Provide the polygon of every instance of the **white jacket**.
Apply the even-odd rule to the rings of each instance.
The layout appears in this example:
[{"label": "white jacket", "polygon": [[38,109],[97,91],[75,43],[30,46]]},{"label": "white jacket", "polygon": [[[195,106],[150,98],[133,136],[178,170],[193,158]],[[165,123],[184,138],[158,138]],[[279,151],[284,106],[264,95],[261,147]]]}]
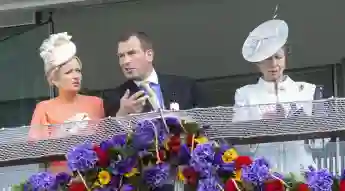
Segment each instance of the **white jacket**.
[{"label": "white jacket", "polygon": [[[310,115],[312,112],[312,103],[316,86],[312,84],[304,82],[296,82],[286,75],[285,80],[278,84],[278,98],[277,98],[273,82],[267,82],[260,78],[257,84],[247,85],[236,90],[235,99],[235,111],[233,121],[259,120],[265,117],[267,113],[276,113],[276,105],[277,101],[280,103],[285,102],[295,102],[297,109],[303,107],[305,113]],[[303,141],[290,141],[292,142],[276,143],[266,143],[254,146],[254,157],[264,157],[268,160],[272,167],[284,173],[292,172],[297,173],[301,172],[301,168],[305,169],[310,165],[314,165],[313,159],[311,153],[305,146]],[[291,109],[291,103],[284,103],[283,107],[287,116]],[[259,105],[261,104],[268,104],[266,105]]]}]

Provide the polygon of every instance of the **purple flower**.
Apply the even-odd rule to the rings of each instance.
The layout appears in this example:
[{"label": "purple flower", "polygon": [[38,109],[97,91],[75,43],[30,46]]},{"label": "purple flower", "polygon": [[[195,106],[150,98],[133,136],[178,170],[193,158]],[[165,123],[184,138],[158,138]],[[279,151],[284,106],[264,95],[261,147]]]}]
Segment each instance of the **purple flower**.
[{"label": "purple flower", "polygon": [[106,151],[111,148],[116,147],[121,147],[125,145],[127,141],[127,136],[126,134],[122,134],[120,135],[116,135],[111,138],[111,139],[104,141],[100,143],[100,148],[104,151]]},{"label": "purple flower", "polygon": [[223,155],[225,151],[229,150],[232,147],[228,146],[230,145],[225,144],[221,145],[221,146],[219,150],[215,155],[214,162],[214,164],[220,165],[224,163],[224,162],[222,158]]},{"label": "purple flower", "polygon": [[71,179],[71,176],[68,174],[64,172],[60,172],[62,173],[58,173],[56,176],[56,184],[59,185],[65,185],[69,183]]},{"label": "purple flower", "polygon": [[182,144],[184,145],[181,145],[178,155],[179,160],[179,164],[189,164],[189,162],[191,158],[190,150],[186,144]]},{"label": "purple flower", "polygon": [[124,186],[123,184],[120,190],[121,191],[130,191],[134,190],[134,187],[132,185],[128,184],[124,184]]},{"label": "purple flower", "polygon": [[183,128],[182,130],[181,124],[179,119],[175,117],[166,117],[165,119],[166,123],[170,130],[170,133],[174,134],[178,134],[182,132]]},{"label": "purple flower", "polygon": [[235,163],[233,162],[229,162],[231,163],[224,163],[220,165],[219,166],[219,172],[234,172],[235,168]]},{"label": "purple flower", "polygon": [[258,186],[260,185],[265,181],[272,178],[272,176],[270,175],[268,162],[263,158],[257,158],[250,166],[246,166],[242,168],[242,170],[241,177],[243,181],[254,184],[254,185]]},{"label": "purple flower", "polygon": [[107,186],[105,187],[99,187],[93,190],[96,191],[116,191],[118,190],[112,187]]},{"label": "purple flower", "polygon": [[80,145],[73,148],[67,153],[67,160],[69,168],[73,171],[79,171],[83,172],[88,170],[94,168],[98,159],[96,152],[93,149],[92,145],[90,143],[87,143]]},{"label": "purple flower", "polygon": [[55,177],[49,173],[45,172],[40,172],[42,173],[38,173],[31,176],[28,180],[29,188],[30,186],[32,190],[52,190],[56,190],[56,188],[54,189],[55,185]]},{"label": "purple flower", "polygon": [[214,177],[212,177],[208,178],[199,180],[198,184],[197,191],[218,191],[222,190],[219,183]]},{"label": "purple flower", "polygon": [[211,143],[206,143],[204,144],[198,144],[194,150],[193,149],[192,155],[192,159],[199,160],[205,160],[211,162],[213,162],[215,153],[213,147]]},{"label": "purple flower", "polygon": [[123,160],[117,161],[111,161],[110,165],[110,169],[112,173],[112,174],[117,175],[124,175],[126,173],[130,172],[134,166],[135,166],[136,162],[135,158],[131,157],[128,157]]},{"label": "purple flower", "polygon": [[133,143],[134,148],[141,150],[149,148],[154,142],[155,138],[155,129],[154,125],[151,121],[147,120],[145,120],[140,122],[139,122],[132,136]]},{"label": "purple flower", "polygon": [[215,153],[212,144],[208,143],[204,143],[206,144],[198,144],[194,150],[193,150],[190,162],[190,165],[193,167],[195,171],[199,172],[199,173],[201,177],[206,177],[210,176],[213,170],[214,167],[213,163],[214,161],[214,157]]},{"label": "purple flower", "polygon": [[307,173],[306,171],[306,176],[308,187],[312,189],[313,190],[327,191],[331,191],[333,183],[333,179],[332,176],[327,169],[316,170],[312,167],[309,167],[309,171]]},{"label": "purple flower", "polygon": [[228,144],[223,144],[222,146],[221,144],[219,151],[215,154],[214,161],[213,163],[219,167],[219,171],[222,172],[233,172],[235,167],[234,161],[229,163],[225,163],[222,158],[222,157],[224,153],[225,152],[231,148]]},{"label": "purple flower", "polygon": [[168,179],[170,171],[170,167],[168,164],[162,163],[160,164],[158,164],[153,167],[146,170],[144,170],[144,179],[147,184],[152,188],[154,189],[155,188],[160,187],[164,185]]},{"label": "purple flower", "polygon": [[164,142],[164,140],[166,140],[168,133],[161,118],[157,118],[159,119],[155,119],[152,121],[157,129],[158,135],[158,143],[161,147]]}]

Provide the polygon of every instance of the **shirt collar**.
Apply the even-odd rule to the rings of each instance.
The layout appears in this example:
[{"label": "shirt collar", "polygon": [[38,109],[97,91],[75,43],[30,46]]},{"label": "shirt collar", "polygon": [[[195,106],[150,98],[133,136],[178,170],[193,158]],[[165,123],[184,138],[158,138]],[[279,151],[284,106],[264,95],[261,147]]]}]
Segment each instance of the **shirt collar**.
[{"label": "shirt collar", "polygon": [[158,80],[158,76],[154,69],[153,69],[151,73],[146,79],[141,81],[136,81],[135,79],[134,83],[138,86],[142,83],[144,82],[148,82],[156,84],[159,84]]},{"label": "shirt collar", "polygon": [[[289,76],[285,75],[284,78],[284,80],[278,83],[278,90],[281,91],[286,91],[288,89],[294,88],[294,87],[298,88],[295,82]],[[275,93],[275,83],[273,82],[268,82],[260,78],[257,84],[258,85],[262,87],[267,91],[271,93]]]}]

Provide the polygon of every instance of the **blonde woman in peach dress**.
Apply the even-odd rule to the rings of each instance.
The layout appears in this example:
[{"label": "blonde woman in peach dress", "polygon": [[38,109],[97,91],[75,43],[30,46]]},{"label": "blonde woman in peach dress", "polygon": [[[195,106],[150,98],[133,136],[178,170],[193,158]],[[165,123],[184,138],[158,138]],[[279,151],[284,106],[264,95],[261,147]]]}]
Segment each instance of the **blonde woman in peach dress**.
[{"label": "blonde woman in peach dress", "polygon": [[[32,116],[31,127],[29,134],[29,140],[40,140],[50,138],[54,138],[58,133],[58,128],[54,129],[49,128],[43,125],[59,124],[72,121],[93,120],[104,118],[103,100],[93,96],[87,96],[78,94],[81,88],[82,74],[82,64],[78,57],[76,57],[76,45],[71,41],[71,37],[66,33],[59,33],[52,35],[41,44],[40,51],[40,55],[44,62],[45,73],[48,81],[51,86],[55,86],[58,90],[58,97],[38,103]],[[51,162],[48,169],[51,173],[58,173],[64,171],[68,171],[68,169],[65,161]]]}]

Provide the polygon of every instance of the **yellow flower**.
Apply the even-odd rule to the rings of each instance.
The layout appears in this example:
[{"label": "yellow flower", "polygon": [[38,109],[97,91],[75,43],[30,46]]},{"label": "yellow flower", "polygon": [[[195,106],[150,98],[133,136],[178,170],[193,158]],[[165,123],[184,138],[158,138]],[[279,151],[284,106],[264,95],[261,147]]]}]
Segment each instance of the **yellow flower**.
[{"label": "yellow flower", "polygon": [[201,137],[195,138],[195,142],[199,144],[203,144],[208,142],[208,139],[206,137],[202,136]]},{"label": "yellow flower", "polygon": [[178,176],[178,180],[183,181],[185,180],[185,178],[183,174],[182,168],[179,168],[177,176]]},{"label": "yellow flower", "polygon": [[236,170],[235,175],[235,180],[237,181],[241,181],[241,170]]},{"label": "yellow flower", "polygon": [[129,177],[133,176],[138,173],[139,173],[138,169],[136,168],[132,168],[131,171],[123,175],[126,177]]},{"label": "yellow flower", "polygon": [[103,171],[99,172],[98,177],[99,182],[101,185],[105,185],[109,184],[109,183],[111,180],[111,176],[108,171],[102,170]]},{"label": "yellow flower", "polygon": [[238,155],[235,149],[233,148],[231,148],[224,152],[223,156],[222,154],[222,159],[224,163],[229,163],[235,160],[238,156]]}]

